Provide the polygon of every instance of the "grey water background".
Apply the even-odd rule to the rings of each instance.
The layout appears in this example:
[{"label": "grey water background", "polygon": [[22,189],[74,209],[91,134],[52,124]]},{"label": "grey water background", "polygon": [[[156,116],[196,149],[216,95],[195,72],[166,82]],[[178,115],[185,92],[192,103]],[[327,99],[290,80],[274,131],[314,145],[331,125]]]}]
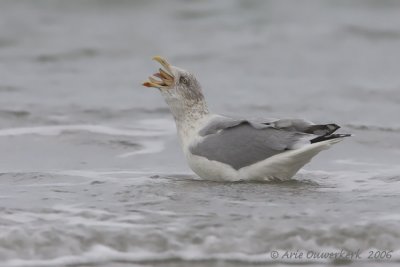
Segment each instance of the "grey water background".
[{"label": "grey water background", "polygon": [[[305,265],[344,264],[355,266],[398,266],[400,259],[400,119],[400,2],[387,0],[317,1],[122,1],[0,0],[0,266],[236,266],[301,264]],[[320,123],[334,122],[343,126],[341,131],[355,133],[353,137],[320,154],[289,183],[218,183],[199,180],[188,168],[179,148],[172,119],[158,91],[142,87],[141,83],[160,66],[150,60],[153,55],[163,55],[176,65],[194,72],[202,84],[211,110],[229,115],[260,117],[301,117]],[[337,252],[342,249],[361,252],[363,258],[351,261],[327,261],[323,259],[272,259],[271,251]],[[391,259],[375,260],[366,258],[371,251],[393,251]]]}]

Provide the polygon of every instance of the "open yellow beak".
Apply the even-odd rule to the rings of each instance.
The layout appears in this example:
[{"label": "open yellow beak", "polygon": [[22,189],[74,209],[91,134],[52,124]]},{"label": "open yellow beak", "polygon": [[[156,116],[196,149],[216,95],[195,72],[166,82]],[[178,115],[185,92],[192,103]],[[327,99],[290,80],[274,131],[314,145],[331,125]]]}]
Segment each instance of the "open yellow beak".
[{"label": "open yellow beak", "polygon": [[171,86],[174,82],[174,75],[173,75],[171,70],[171,66],[165,59],[160,56],[156,56],[152,59],[160,63],[164,69],[160,68],[158,73],[152,75],[160,79],[153,78],[155,77],[150,76],[147,81],[143,83],[143,86],[150,87],[160,88],[165,88]]}]

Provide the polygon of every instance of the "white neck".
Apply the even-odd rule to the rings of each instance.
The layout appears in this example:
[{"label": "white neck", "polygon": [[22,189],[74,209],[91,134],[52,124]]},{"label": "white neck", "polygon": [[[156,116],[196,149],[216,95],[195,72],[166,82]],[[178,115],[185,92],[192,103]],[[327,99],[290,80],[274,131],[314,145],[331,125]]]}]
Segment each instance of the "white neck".
[{"label": "white neck", "polygon": [[177,130],[181,139],[184,139],[192,135],[194,131],[196,131],[203,118],[205,118],[209,113],[207,106],[205,104],[201,103],[201,105],[192,106],[192,107],[186,109],[177,116],[174,113],[174,117],[176,124]]},{"label": "white neck", "polygon": [[208,116],[209,112],[206,104],[204,100],[199,101],[195,102],[189,102],[175,99],[171,98],[166,98],[166,101],[173,116],[174,117],[178,133],[180,140],[182,146],[185,147],[190,138],[195,134],[202,122],[204,118]]}]

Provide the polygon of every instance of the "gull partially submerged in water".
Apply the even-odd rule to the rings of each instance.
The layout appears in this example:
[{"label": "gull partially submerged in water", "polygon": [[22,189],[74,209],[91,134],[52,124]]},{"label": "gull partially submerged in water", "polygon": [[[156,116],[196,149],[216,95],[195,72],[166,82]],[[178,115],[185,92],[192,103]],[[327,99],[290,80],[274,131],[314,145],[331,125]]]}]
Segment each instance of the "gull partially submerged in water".
[{"label": "gull partially submerged in water", "polygon": [[321,151],[342,140],[351,134],[333,134],[340,127],[335,124],[318,125],[302,119],[261,120],[237,119],[216,114],[210,113],[203,95],[201,87],[195,76],[187,71],[171,65],[163,57],[157,56],[152,59],[160,63],[163,67],[143,84],[144,86],[158,88],[165,99],[175,120],[180,142],[189,165],[194,172],[201,177],[208,180],[230,181],[253,180],[288,180],[302,167]]}]

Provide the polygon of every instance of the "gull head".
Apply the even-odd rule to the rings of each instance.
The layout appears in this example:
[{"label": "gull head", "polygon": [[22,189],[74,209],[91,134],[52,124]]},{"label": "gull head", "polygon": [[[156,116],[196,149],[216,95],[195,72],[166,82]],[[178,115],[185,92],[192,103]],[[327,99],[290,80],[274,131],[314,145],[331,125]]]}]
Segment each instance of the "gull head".
[{"label": "gull head", "polygon": [[195,76],[191,73],[187,71],[169,64],[167,60],[160,56],[156,56],[152,59],[161,64],[162,68],[159,68],[158,72],[149,77],[147,81],[143,83],[143,86],[148,87],[158,88],[169,106],[171,111],[176,119],[181,118],[188,114],[199,112],[207,112],[207,109],[201,87]]}]

